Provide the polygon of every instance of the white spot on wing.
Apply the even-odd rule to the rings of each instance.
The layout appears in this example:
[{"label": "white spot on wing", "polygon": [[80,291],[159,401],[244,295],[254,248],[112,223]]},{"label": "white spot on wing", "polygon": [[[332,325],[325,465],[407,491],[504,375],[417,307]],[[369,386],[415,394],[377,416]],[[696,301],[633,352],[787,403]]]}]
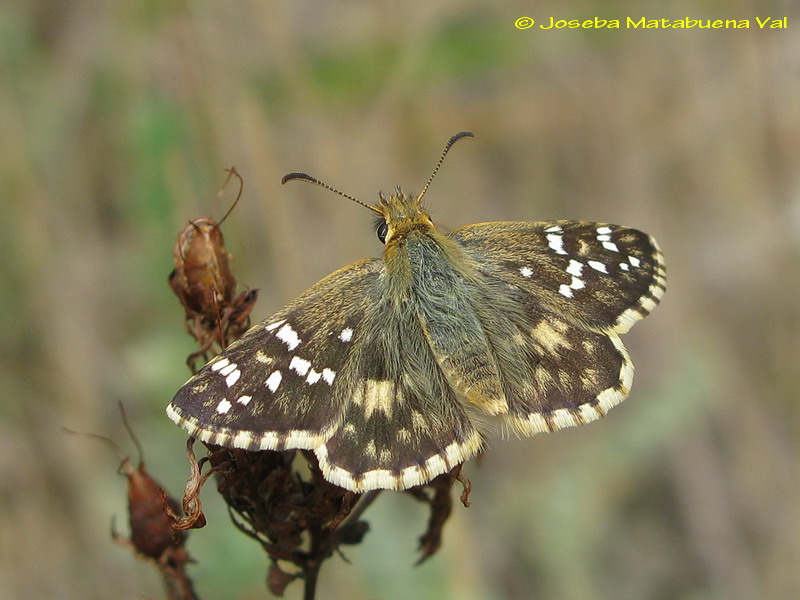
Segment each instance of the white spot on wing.
[{"label": "white spot on wing", "polygon": [[563,247],[563,236],[553,233],[546,235],[548,242],[549,247],[553,250],[558,254],[566,255],[567,254]]},{"label": "white spot on wing", "polygon": [[230,364],[230,361],[226,358],[222,358],[216,362],[210,367],[212,371],[218,371],[223,368]]},{"label": "white spot on wing", "polygon": [[641,263],[640,264],[640,260],[637,257],[633,256],[629,256],[628,258],[628,262],[634,267],[639,267]]},{"label": "white spot on wing", "polygon": [[457,464],[463,461],[463,456],[462,449],[458,443],[454,442],[449,445],[445,450],[446,460],[448,465],[452,466]]},{"label": "white spot on wing", "polygon": [[231,444],[234,448],[249,448],[254,439],[250,432],[246,431],[240,431],[234,436],[233,436]]},{"label": "white spot on wing", "polygon": [[310,370],[306,379],[306,383],[310,384],[314,384],[315,383],[321,378],[322,374],[316,371],[312,368]]},{"label": "white spot on wing", "polygon": [[233,370],[226,378],[226,386],[231,387],[237,382],[241,375],[241,371],[238,369]]},{"label": "white spot on wing", "polygon": [[220,414],[226,414],[230,409],[232,405],[227,399],[222,399],[216,407],[216,411]]},{"label": "white spot on wing", "polygon": [[241,395],[237,400],[237,402],[245,406],[249,404],[249,403],[252,399],[252,397],[248,395]]},{"label": "white spot on wing", "polygon": [[566,270],[566,272],[576,277],[580,277],[584,266],[581,262],[571,259],[569,265]]},{"label": "white spot on wing", "polygon": [[292,359],[289,365],[289,368],[296,371],[300,376],[306,376],[311,366],[311,362],[296,356],[292,358]]},{"label": "white spot on wing", "polygon": [[589,262],[588,260],[588,265],[593,269],[600,272],[604,273],[608,273],[606,266],[602,262],[591,260]]},{"label": "white spot on wing", "polygon": [[231,373],[236,370],[237,366],[235,363],[229,363],[229,364],[219,370],[220,375],[224,376],[228,376]]},{"label": "white spot on wing", "polygon": [[557,409],[551,413],[551,417],[556,429],[560,429],[568,427],[575,426],[579,424],[571,411],[567,409]]},{"label": "white spot on wing", "polygon": [[268,325],[264,328],[268,331],[272,331],[279,327],[285,323],[285,320],[281,320],[276,322],[275,322]]},{"label": "white spot on wing", "polygon": [[290,351],[294,350],[302,341],[297,334],[288,323],[285,323],[278,331],[276,335],[278,339],[279,339],[285,343]]},{"label": "white spot on wing", "polygon": [[573,277],[571,283],[569,287],[574,290],[581,289],[586,286],[585,285],[584,281],[576,277]]},{"label": "white spot on wing", "polygon": [[629,271],[629,265],[626,263],[620,263],[620,268],[625,271]]},{"label": "white spot on wing", "polygon": [[568,298],[572,298],[573,296],[571,287],[565,284],[562,284],[559,288],[559,293]]},{"label": "white spot on wing", "polygon": [[349,328],[346,328],[341,331],[339,338],[342,342],[350,342],[352,338],[353,333],[353,329]]},{"label": "white spot on wing", "polygon": [[596,229],[597,233],[602,235],[605,234],[609,234],[612,232],[612,228],[607,226],[601,226]]},{"label": "white spot on wing", "polygon": [[336,372],[328,368],[324,368],[322,372],[322,377],[328,385],[332,385],[335,377],[336,376]]},{"label": "white spot on wing", "polygon": [[603,241],[602,243],[603,247],[607,249],[615,252],[619,252],[619,250],[617,246],[614,242],[607,241]]},{"label": "white spot on wing", "polygon": [[280,384],[282,379],[282,375],[280,371],[276,370],[268,377],[265,383],[269,390],[274,394],[278,388]]},{"label": "white spot on wing", "polygon": [[522,275],[527,278],[529,278],[533,275],[533,271],[530,267],[524,266],[526,267],[521,267],[519,270]]},{"label": "white spot on wing", "polygon": [[646,297],[641,300],[641,308],[647,312],[651,312],[655,307],[658,302],[648,297]]},{"label": "white spot on wing", "polygon": [[402,470],[400,476],[400,481],[403,489],[415,486],[423,482],[427,478],[424,478],[419,467],[415,465],[416,466],[407,467]]},{"label": "white spot on wing", "polygon": [[545,232],[558,232],[562,231],[562,228],[560,226],[556,225],[545,229]]}]

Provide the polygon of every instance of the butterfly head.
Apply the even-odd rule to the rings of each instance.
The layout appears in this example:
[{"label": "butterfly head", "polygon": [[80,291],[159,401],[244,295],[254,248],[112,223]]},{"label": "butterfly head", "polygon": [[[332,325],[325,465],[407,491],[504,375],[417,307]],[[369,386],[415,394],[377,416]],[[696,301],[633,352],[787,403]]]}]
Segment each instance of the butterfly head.
[{"label": "butterfly head", "polygon": [[378,214],[376,230],[379,240],[387,246],[391,243],[400,240],[412,231],[420,231],[425,232],[434,230],[434,226],[426,209],[422,206],[421,195],[417,196],[405,193],[400,188],[396,188],[394,192],[387,197],[383,193],[379,193],[379,200],[376,206],[370,207]]},{"label": "butterfly head", "polygon": [[371,205],[363,202],[328,185],[305,173],[291,173],[283,177],[282,184],[294,180],[301,180],[318,185],[349,199],[369,209],[378,215],[376,222],[376,230],[379,240],[388,246],[393,242],[401,240],[410,233],[415,231],[428,232],[436,230],[427,211],[422,207],[422,200],[430,185],[442,164],[446,155],[454,143],[461,139],[474,137],[471,132],[461,132],[451,137],[447,143],[434,170],[420,194],[416,196],[404,193],[399,187],[387,197],[381,192],[377,205]]}]

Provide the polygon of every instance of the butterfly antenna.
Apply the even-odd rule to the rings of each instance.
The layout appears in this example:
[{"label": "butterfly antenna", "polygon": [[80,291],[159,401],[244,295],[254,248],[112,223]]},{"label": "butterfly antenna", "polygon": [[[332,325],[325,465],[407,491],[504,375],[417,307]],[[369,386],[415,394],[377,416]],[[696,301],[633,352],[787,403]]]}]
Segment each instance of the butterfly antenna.
[{"label": "butterfly antenna", "polygon": [[237,205],[242,195],[243,189],[243,179],[233,166],[230,168],[225,170],[229,173],[218,195],[219,198],[233,175],[239,180],[239,190],[235,200],[228,210],[219,222],[217,226],[221,226],[222,224]]},{"label": "butterfly antenna", "polygon": [[283,184],[287,183],[288,181],[297,180],[305,181],[322,187],[337,194],[353,201],[367,208],[383,217],[383,213],[375,207],[361,201],[352,196],[342,192],[337,189],[332,187],[307,174],[298,172],[285,175],[280,182]]},{"label": "butterfly antenna", "polygon": [[427,191],[438,171],[443,163],[444,160],[451,147],[458,141],[463,138],[474,138],[474,134],[466,131],[462,131],[451,137],[447,143],[441,155],[437,164],[422,191],[418,196],[416,200],[419,203]]}]

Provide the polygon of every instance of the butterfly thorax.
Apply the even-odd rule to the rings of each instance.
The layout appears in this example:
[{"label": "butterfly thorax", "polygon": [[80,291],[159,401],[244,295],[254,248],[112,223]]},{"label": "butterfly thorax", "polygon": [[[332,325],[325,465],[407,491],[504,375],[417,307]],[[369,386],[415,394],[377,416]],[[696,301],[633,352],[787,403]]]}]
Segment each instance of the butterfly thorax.
[{"label": "butterfly thorax", "polygon": [[388,198],[382,195],[376,207],[382,214],[387,227],[384,256],[385,272],[388,282],[398,294],[391,293],[392,297],[407,300],[409,291],[419,277],[437,278],[442,270],[446,271],[456,277],[470,279],[474,278],[476,272],[474,263],[457,243],[437,230],[428,213],[416,196],[404,193],[399,188]]},{"label": "butterfly thorax", "polygon": [[[490,414],[505,412],[507,405],[501,389],[496,366],[475,307],[485,301],[476,282],[480,277],[477,264],[454,240],[436,230],[426,210],[411,196],[399,193],[386,199],[382,198],[379,207],[384,212],[388,229],[383,260],[383,298],[391,307],[385,305],[379,318],[382,328],[392,331],[396,326],[392,319],[403,319],[405,335],[411,335],[412,328],[418,330],[450,385],[468,406],[477,407]],[[413,379],[427,380],[432,376],[428,373],[418,373]],[[397,357],[405,363],[411,357]]]}]

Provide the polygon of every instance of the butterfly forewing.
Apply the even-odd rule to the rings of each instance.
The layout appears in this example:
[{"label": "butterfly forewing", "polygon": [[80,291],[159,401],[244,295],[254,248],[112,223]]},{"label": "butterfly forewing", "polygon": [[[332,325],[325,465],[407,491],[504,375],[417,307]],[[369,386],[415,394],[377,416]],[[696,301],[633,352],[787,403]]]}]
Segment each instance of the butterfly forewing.
[{"label": "butterfly forewing", "polygon": [[251,450],[301,448],[314,449],[327,480],[356,492],[379,488],[402,489],[426,482],[475,455],[484,443],[429,351],[414,310],[393,310],[380,283],[381,261],[364,261],[340,270],[318,283],[287,307],[256,326],[205,367],[178,392],[168,410],[170,416],[201,440],[214,444]]},{"label": "butterfly forewing", "polygon": [[653,238],[635,229],[610,224],[570,221],[545,221],[541,222],[499,222],[475,224],[450,231],[449,237],[461,244],[465,251],[477,260],[482,270],[528,292],[553,310],[596,329],[624,333],[638,320],[647,315],[658,303],[665,289],[666,277],[662,254]]},{"label": "butterfly forewing", "polygon": [[368,308],[376,299],[381,261],[370,260],[359,262],[338,271],[319,282],[282,310],[253,327],[221,355],[210,362],[178,392],[168,410],[172,418],[181,424],[193,435],[207,442],[225,446],[251,449],[315,448],[331,434],[341,420],[349,391],[344,377],[353,346],[370,314]]}]

